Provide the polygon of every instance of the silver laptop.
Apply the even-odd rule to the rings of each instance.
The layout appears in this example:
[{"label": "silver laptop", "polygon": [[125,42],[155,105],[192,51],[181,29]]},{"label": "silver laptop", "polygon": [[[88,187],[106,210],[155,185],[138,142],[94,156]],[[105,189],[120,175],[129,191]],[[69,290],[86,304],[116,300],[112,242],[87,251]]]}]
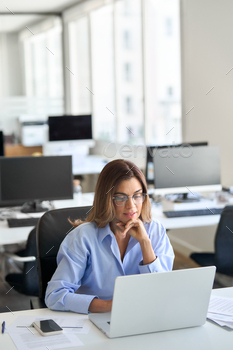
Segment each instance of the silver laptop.
[{"label": "silver laptop", "polygon": [[207,267],[195,268],[168,272],[144,274],[117,277],[115,281],[112,310],[111,312],[90,314],[89,319],[104,333],[110,338],[141,334],[203,325],[205,323],[211,291],[213,285],[216,268],[213,266]]}]

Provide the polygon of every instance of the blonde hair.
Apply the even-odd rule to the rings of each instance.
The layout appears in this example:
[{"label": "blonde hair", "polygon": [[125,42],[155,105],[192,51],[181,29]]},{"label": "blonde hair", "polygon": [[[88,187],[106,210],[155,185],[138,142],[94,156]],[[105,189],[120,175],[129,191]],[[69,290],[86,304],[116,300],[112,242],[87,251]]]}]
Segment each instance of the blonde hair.
[{"label": "blonde hair", "polygon": [[[115,215],[115,211],[113,202],[112,198],[114,194],[115,189],[119,184],[121,182],[125,180],[129,180],[134,177],[138,179],[142,186],[143,193],[147,193],[147,186],[146,181],[144,175],[140,169],[134,164],[132,162],[120,159],[117,159],[106,164],[106,165],[101,172],[98,179],[95,191],[93,206],[90,212],[85,221],[79,220],[75,220],[74,222],[70,222],[76,227],[83,223],[91,222],[95,222],[99,228],[103,228],[114,219]],[[140,216],[143,222],[151,222],[151,205],[150,200],[148,195],[147,195],[142,205],[141,216]]]}]

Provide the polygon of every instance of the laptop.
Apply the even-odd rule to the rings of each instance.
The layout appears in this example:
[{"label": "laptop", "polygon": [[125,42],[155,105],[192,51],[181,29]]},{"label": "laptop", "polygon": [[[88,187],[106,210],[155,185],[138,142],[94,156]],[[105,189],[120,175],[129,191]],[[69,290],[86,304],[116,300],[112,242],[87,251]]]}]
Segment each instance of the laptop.
[{"label": "laptop", "polygon": [[112,312],[89,314],[89,319],[106,335],[111,338],[142,334],[191,327],[200,326],[205,324],[210,297],[215,275],[216,267],[212,266],[204,267],[173,271],[167,272],[121,276],[116,278],[115,282],[112,308]]}]

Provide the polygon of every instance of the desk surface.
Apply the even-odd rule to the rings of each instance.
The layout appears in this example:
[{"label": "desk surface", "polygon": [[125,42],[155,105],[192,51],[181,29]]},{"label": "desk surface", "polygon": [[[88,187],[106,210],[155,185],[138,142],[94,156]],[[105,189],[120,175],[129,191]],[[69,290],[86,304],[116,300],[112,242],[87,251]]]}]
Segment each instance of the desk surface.
[{"label": "desk surface", "polygon": [[91,155],[85,156],[83,157],[78,154],[72,156],[72,161],[73,167],[72,165],[73,174],[76,175],[95,174],[99,174],[107,163],[107,161],[100,156],[95,155]]},{"label": "desk surface", "polygon": [[[84,346],[80,348],[78,347],[75,349],[104,350],[139,350],[144,349],[148,350],[152,349],[175,350],[217,350],[221,349],[228,350],[232,350],[233,338],[233,330],[229,331],[209,321],[206,322],[203,326],[191,328],[140,335],[113,339],[109,339],[89,321],[90,327],[90,332],[86,335],[78,335],[79,339],[83,342]],[[18,316],[35,314],[35,317],[52,316],[50,317],[69,314],[69,316],[73,315],[74,318],[83,317],[83,315],[60,312],[55,312],[48,309],[40,309],[36,310],[32,310],[13,312],[13,314],[10,312],[0,314],[0,325],[4,320],[6,323],[6,327],[12,323]],[[16,348],[8,334],[0,334],[0,339],[1,349],[12,350]],[[233,298],[233,288],[225,288],[221,289],[217,289],[212,291],[213,294]]]},{"label": "desk surface", "polygon": [[184,217],[168,218],[163,214],[162,209],[161,207],[156,206],[152,205],[152,217],[158,220],[163,224],[166,229],[174,229],[191,227],[195,227],[208,226],[215,225],[219,222],[220,218],[220,215],[212,215],[194,216]]},{"label": "desk surface", "polygon": [[[211,215],[191,217],[171,218],[167,218],[163,215],[161,207],[156,206],[152,204],[152,217],[160,221],[164,225],[166,229],[173,229],[191,227],[196,227],[216,225],[220,219],[220,215]],[[0,245],[13,244],[22,242],[26,241],[29,233],[33,227],[29,227],[11,228],[8,227],[7,221],[0,221]],[[94,193],[85,193],[83,194],[75,194],[74,199],[72,200],[66,200],[54,201],[54,205],[56,209],[68,207],[83,206],[88,206],[93,204]]]},{"label": "desk surface", "polygon": [[[23,242],[27,240],[29,234],[33,227],[25,227],[9,228],[6,220],[2,221],[0,221],[0,245],[12,244],[19,243]],[[92,205],[93,201],[93,193],[87,193],[85,194],[75,194],[74,199],[66,200],[54,201],[54,206],[56,209],[72,207],[81,206],[87,206]],[[43,213],[40,214],[43,215]]]}]

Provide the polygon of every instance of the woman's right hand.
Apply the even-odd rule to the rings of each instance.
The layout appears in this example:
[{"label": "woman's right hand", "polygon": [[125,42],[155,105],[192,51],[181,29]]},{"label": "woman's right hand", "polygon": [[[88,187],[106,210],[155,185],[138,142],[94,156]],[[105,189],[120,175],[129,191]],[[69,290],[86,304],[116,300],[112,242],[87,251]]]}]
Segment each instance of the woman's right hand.
[{"label": "woman's right hand", "polygon": [[111,311],[112,305],[112,299],[110,300],[105,300],[94,298],[91,302],[88,310],[91,312],[107,312]]}]

